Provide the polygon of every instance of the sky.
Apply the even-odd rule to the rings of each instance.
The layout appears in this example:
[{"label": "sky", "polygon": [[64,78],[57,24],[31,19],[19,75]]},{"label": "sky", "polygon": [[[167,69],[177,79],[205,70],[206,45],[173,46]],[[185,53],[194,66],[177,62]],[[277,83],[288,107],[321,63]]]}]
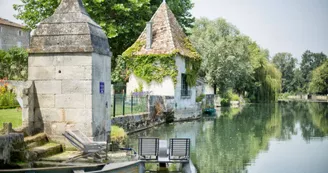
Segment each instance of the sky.
[{"label": "sky", "polygon": [[328,0],[192,0],[195,5],[191,13],[197,18],[202,17],[206,17],[212,20],[221,17],[225,19],[230,23],[234,25],[244,34],[248,36],[258,43],[261,47],[269,50],[271,56],[278,52],[291,52],[295,58],[301,59],[301,55],[307,50],[314,52],[323,52],[328,56]]},{"label": "sky", "polygon": [[[236,26],[244,34],[248,36],[258,43],[261,47],[269,50],[271,56],[278,52],[290,52],[300,61],[301,56],[304,51],[309,50],[313,52],[323,52],[328,56],[328,0],[192,0],[195,5],[191,12],[196,18],[205,17],[211,19],[215,19],[220,17],[224,18],[230,23]],[[20,0],[0,0],[0,17],[5,18],[18,23],[23,23],[12,16],[17,13],[12,9],[12,4],[20,3]]]}]

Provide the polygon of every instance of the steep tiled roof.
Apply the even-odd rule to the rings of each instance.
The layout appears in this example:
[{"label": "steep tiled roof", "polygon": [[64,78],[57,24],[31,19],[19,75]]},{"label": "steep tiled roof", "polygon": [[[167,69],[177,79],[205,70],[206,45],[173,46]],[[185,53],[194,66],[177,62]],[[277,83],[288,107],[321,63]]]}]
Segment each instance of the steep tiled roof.
[{"label": "steep tiled roof", "polygon": [[6,19],[4,19],[0,17],[0,24],[7,25],[7,26],[11,26],[21,28],[25,27],[23,25],[12,22]]},{"label": "steep tiled roof", "polygon": [[[171,54],[177,52],[182,55],[186,57],[193,58],[197,58],[198,56],[197,52],[193,51],[194,49],[190,43],[186,35],[181,27],[178,22],[173,13],[165,2],[163,2],[150,20],[152,24],[152,40],[151,49],[147,49],[145,44],[143,45],[141,49],[133,53],[133,55],[139,55],[162,54]],[[146,27],[137,40],[135,44],[137,43],[146,43],[146,36],[147,30]]]}]

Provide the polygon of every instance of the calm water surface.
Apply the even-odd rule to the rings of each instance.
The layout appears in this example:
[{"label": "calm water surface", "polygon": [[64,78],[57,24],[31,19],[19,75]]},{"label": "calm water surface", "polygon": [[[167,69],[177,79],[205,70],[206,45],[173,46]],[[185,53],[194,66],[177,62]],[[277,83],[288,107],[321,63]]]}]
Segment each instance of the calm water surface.
[{"label": "calm water surface", "polygon": [[172,137],[186,137],[191,138],[191,157],[193,162],[199,171],[203,173],[236,172],[261,173],[276,173],[280,172],[293,173],[328,173],[328,103],[295,103],[273,104],[256,104],[248,105],[241,109],[222,109],[220,113],[216,117],[208,118],[204,118],[198,121],[165,125],[150,129],[130,136],[130,144],[137,149],[137,137],[160,137],[160,139],[168,139]]}]

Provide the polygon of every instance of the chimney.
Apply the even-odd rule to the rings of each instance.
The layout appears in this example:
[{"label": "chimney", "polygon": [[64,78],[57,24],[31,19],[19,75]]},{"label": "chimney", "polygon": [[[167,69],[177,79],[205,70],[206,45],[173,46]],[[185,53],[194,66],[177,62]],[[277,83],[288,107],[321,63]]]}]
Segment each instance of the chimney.
[{"label": "chimney", "polygon": [[151,49],[152,41],[152,22],[147,22],[146,29],[147,30],[146,33],[146,49]]}]

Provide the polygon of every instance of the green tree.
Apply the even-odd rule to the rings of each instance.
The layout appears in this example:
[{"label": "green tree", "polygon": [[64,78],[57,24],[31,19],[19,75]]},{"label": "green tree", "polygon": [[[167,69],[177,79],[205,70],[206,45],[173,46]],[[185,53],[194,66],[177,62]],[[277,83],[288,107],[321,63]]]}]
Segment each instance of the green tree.
[{"label": "green tree", "polygon": [[254,70],[253,79],[247,90],[248,92],[248,98],[253,102],[270,102],[276,100],[281,89],[281,74],[279,70],[273,64],[269,62],[269,54],[268,50],[262,49],[255,43],[257,42],[253,42],[248,46],[252,67]]},{"label": "green tree", "polygon": [[[149,21],[154,12],[162,2],[162,0],[87,0],[83,0],[86,9],[92,19],[94,20],[100,25],[107,35],[109,39],[109,44],[113,53],[112,64],[112,68],[114,71],[116,64],[115,58],[119,55],[135,42],[135,41],[144,28],[146,21]],[[21,5],[14,5],[14,9],[18,11],[18,15],[16,17],[24,22],[29,29],[34,29],[39,22],[53,14],[54,11],[59,4],[61,0],[20,0],[22,1]],[[193,6],[190,0],[184,1],[171,1],[167,3],[172,9],[173,13],[175,14],[182,26],[189,27],[192,25],[193,19],[189,11]]]},{"label": "green tree", "polygon": [[28,57],[28,54],[26,50],[22,48],[12,48],[7,51],[0,50],[0,79],[5,78],[6,78],[10,80],[26,80],[27,78]]},{"label": "green tree", "polygon": [[[192,27],[195,20],[195,19],[190,12],[190,11],[194,6],[194,4],[189,0],[181,0],[183,1],[177,0],[169,0],[166,2],[175,15],[179,23],[180,23],[186,32],[185,28],[190,28]],[[162,0],[150,0],[152,14],[154,14],[158,8],[159,4],[160,4],[164,1]]]},{"label": "green tree", "polygon": [[209,84],[217,86],[221,94],[228,90],[228,88],[232,88],[236,90],[240,93],[246,88],[245,84],[250,80],[253,72],[250,63],[247,48],[248,40],[243,36],[242,36],[237,28],[222,18],[212,21],[205,18],[196,20],[195,27],[191,29],[191,36],[190,38],[196,48],[202,56],[201,74],[205,75],[205,77]]},{"label": "green tree", "polygon": [[309,85],[309,91],[313,93],[326,94],[328,94],[328,60],[326,60],[322,65],[317,68],[312,72],[312,76],[311,81]]},{"label": "green tree", "polygon": [[325,54],[321,53],[314,53],[308,50],[304,52],[302,56],[302,61],[300,66],[302,73],[303,79],[304,77],[304,82],[303,86],[304,90],[307,90],[308,88],[308,83],[310,82],[311,78],[311,72],[316,68],[320,66],[327,58],[327,57]]},{"label": "green tree", "polygon": [[272,61],[280,71],[282,74],[282,92],[291,92],[293,89],[292,81],[294,77],[294,69],[296,65],[297,59],[292,56],[292,54],[284,52],[282,53],[278,53],[273,57]]},{"label": "green tree", "polygon": [[229,88],[232,89],[238,93],[249,97],[254,102],[263,102],[272,101],[276,99],[281,87],[281,74],[277,68],[268,60],[269,54],[267,50],[262,49],[254,42],[249,38],[240,34],[239,30],[234,26],[223,19],[219,19],[211,21],[205,18],[195,20],[195,27],[191,29],[191,34],[190,38],[194,45],[201,55],[202,60],[200,76],[205,76],[205,78],[209,84],[217,86],[221,95],[224,95]]},{"label": "green tree", "polygon": [[294,76],[290,84],[291,88],[292,91],[298,93],[302,93],[304,92],[302,87],[304,83],[304,79],[302,75],[302,70],[301,72],[300,68],[295,68],[293,72],[293,76]]}]

